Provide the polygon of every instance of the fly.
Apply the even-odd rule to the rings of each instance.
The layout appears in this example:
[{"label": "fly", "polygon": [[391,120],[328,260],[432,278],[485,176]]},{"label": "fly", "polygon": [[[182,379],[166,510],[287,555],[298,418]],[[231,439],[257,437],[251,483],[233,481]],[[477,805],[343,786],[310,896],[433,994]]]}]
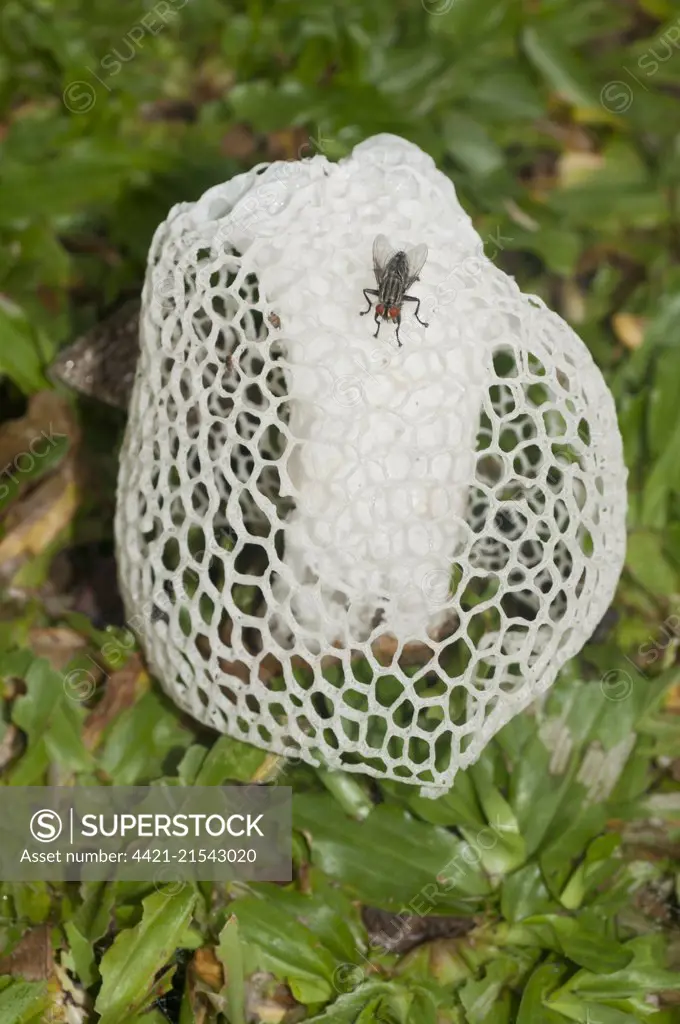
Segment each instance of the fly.
[{"label": "fly", "polygon": [[428,323],[421,320],[418,315],[421,300],[406,293],[412,284],[419,279],[419,274],[426,260],[428,252],[427,244],[422,243],[406,251],[392,249],[385,236],[381,234],[375,238],[373,245],[373,265],[378,289],[363,289],[363,293],[368,303],[368,308],[359,314],[366,315],[372,309],[371,294],[377,298],[374,317],[377,327],[374,337],[378,336],[382,319],[396,323],[396,336],[399,347],[402,343],[399,338],[402,305],[406,301],[416,302],[415,317],[422,326],[429,327]]}]

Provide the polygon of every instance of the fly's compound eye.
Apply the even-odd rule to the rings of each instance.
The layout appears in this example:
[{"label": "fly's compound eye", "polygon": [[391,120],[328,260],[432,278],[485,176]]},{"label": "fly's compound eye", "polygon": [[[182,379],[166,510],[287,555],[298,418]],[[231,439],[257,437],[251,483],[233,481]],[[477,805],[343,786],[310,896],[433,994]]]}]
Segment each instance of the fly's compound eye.
[{"label": "fly's compound eye", "polygon": [[382,316],[384,314],[385,308],[383,304],[378,304],[376,307],[376,312],[378,316]]},{"label": "fly's compound eye", "polygon": [[398,318],[400,311],[399,307],[393,306],[388,309],[388,316],[394,320]]}]

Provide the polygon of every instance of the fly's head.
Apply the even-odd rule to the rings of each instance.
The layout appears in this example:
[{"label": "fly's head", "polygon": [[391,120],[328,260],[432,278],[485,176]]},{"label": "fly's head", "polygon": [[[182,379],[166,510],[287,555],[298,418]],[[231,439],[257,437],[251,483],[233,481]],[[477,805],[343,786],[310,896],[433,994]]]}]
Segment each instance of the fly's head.
[{"label": "fly's head", "polygon": [[375,311],[377,316],[389,321],[396,322],[401,314],[401,307],[396,305],[388,306],[382,303],[378,303],[375,308]]}]

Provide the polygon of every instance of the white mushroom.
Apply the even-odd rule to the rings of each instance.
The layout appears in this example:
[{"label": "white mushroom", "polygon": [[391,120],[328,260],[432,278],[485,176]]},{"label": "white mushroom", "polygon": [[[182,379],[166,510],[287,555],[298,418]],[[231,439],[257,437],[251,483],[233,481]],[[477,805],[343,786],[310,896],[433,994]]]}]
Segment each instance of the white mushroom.
[{"label": "white mushroom", "polygon": [[[484,257],[482,244],[451,183],[418,147],[390,135],[369,139],[336,165],[322,157],[260,167],[173,209],[151,245],[141,321],[141,355],[121,464],[116,529],[121,582],[128,611],[164,688],[187,711],[216,728],[282,754],[294,748],[303,760],[415,782],[431,793],[450,785],[457,770],[473,762],[494,732],[552,684],[560,667],[589,637],[611,600],[623,560],[625,529],[625,471],[612,398],[585,346],[565,322]],[[399,250],[426,244],[428,257],[410,291],[422,304],[403,302],[399,347],[394,324],[359,315],[366,307],[363,289],[375,289],[371,247],[381,233]]]}]

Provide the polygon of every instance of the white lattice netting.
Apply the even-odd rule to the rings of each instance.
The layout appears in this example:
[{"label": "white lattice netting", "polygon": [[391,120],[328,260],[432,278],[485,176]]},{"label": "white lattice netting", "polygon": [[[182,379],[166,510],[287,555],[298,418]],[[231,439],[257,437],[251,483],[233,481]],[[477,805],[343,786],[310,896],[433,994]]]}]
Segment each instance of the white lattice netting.
[{"label": "white lattice netting", "polygon": [[[625,472],[612,399],[587,350],[569,326],[489,261],[451,183],[418,148],[392,136],[377,136],[334,165],[323,158],[262,166],[173,209],[152,243],[143,300],[141,354],[121,463],[116,527],[121,583],[131,624],[142,638],[150,664],[175,702],[206,724],[262,747],[313,763],[416,782],[432,795],[477,756],[496,730],[550,686],[563,663],[581,649],[609,605],[624,552]],[[393,324],[382,323],[378,339],[361,290],[375,287],[371,250],[380,232],[398,249],[427,243],[429,254],[412,292],[420,301],[421,327],[405,302],[398,348]]]}]

